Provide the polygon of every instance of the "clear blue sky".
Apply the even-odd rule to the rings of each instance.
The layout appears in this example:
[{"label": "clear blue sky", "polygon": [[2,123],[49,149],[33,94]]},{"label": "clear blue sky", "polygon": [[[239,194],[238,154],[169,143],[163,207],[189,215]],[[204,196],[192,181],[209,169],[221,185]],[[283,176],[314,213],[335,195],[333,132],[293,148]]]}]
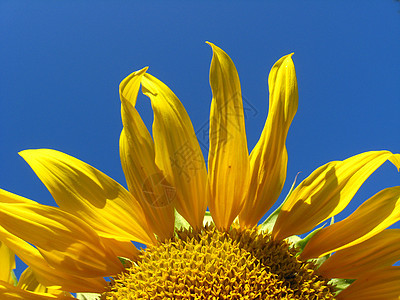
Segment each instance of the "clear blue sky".
[{"label": "clear blue sky", "polygon": [[[284,195],[288,190],[297,172],[301,171],[299,179],[303,179],[317,167],[331,160],[341,160],[364,151],[385,149],[400,153],[400,3],[391,0],[359,1],[284,1],[255,2],[205,1],[201,3],[179,1],[155,2],[151,5],[136,1],[23,1],[0,0],[0,187],[45,204],[54,204],[50,195],[30,168],[16,152],[32,148],[53,148],[74,156],[94,166],[126,186],[119,160],[118,143],[121,126],[118,84],[128,73],[149,65],[149,72],[167,84],[180,99],[186,108],[196,130],[200,130],[208,120],[211,97],[208,75],[212,49],[203,42],[208,40],[223,48],[234,61],[238,70],[248,113],[246,121],[249,150],[255,145],[263,128],[268,109],[267,76],[271,67],[281,56],[293,52],[299,87],[299,108],[289,133],[287,144],[289,156],[288,174]],[[365,184],[339,219],[349,214],[362,202],[384,188],[400,184],[400,175],[391,164],[386,163]],[[151,126],[152,114],[148,98],[139,97],[139,109],[147,124]],[[200,134],[201,142],[208,143]]]}]

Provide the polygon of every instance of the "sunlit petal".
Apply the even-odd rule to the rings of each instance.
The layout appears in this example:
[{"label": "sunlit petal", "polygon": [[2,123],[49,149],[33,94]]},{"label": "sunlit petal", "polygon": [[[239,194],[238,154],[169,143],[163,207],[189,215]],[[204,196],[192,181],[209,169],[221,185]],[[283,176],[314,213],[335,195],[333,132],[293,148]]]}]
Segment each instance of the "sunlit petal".
[{"label": "sunlit petal", "polygon": [[106,283],[102,277],[94,278],[87,278],[78,276],[75,276],[50,266],[37,249],[32,246],[28,243],[12,234],[0,226],[0,239],[24,262],[31,268],[34,273],[37,280],[43,285],[48,287],[59,288],[66,291],[73,292],[94,292],[103,291]]},{"label": "sunlit petal", "polygon": [[386,161],[391,159],[392,163],[398,154],[395,155],[388,151],[370,151],[349,158],[343,161],[336,161],[325,164],[316,170],[297,187],[292,193],[283,206],[273,229],[273,239],[280,240],[292,235],[299,235],[309,231],[319,224],[331,217],[337,214],[345,208],[363,183],[374,171]]},{"label": "sunlit petal", "polygon": [[188,114],[179,100],[171,90],[163,83],[149,74],[145,74],[142,78],[142,92],[150,98],[154,114],[153,131],[153,135],[155,146],[155,155],[156,163],[166,176],[167,179],[176,189],[177,196],[175,205],[179,213],[195,228],[201,227],[208,200],[206,189],[207,173],[203,156]]},{"label": "sunlit petal", "polygon": [[364,241],[379,233],[400,219],[400,187],[394,187],[383,190],[363,203],[355,212],[345,219],[320,230],[308,242],[301,255],[303,259],[315,257],[320,257],[333,252],[355,245]]},{"label": "sunlit petal", "polygon": [[209,151],[208,162],[208,174],[211,197],[209,205],[212,216],[217,227],[227,229],[232,223],[243,207],[245,196],[247,194],[249,182],[249,162],[242,98],[239,77],[236,69],[232,61],[229,57],[223,50],[211,43],[209,43],[213,51],[213,56],[210,68],[210,83],[213,95],[210,113]]},{"label": "sunlit petal", "polygon": [[124,128],[121,133],[120,140],[120,154],[122,167],[125,175],[130,193],[138,200],[142,207],[149,225],[154,233],[161,239],[166,239],[172,237],[174,230],[174,212],[173,203],[176,195],[176,191],[166,180],[165,176],[155,163],[155,156],[154,143],[152,138],[135,107],[136,102],[141,80],[147,68],[145,68],[131,74],[121,82],[120,87],[121,109],[121,115]]},{"label": "sunlit petal", "polygon": [[60,299],[70,299],[69,297],[65,297],[61,295],[56,295],[41,293],[36,293],[21,289],[5,282],[0,281],[0,298],[3,300],[37,300]]},{"label": "sunlit petal", "polygon": [[18,281],[17,287],[21,289],[37,293],[46,293],[54,295],[62,295],[67,296],[67,293],[64,292],[58,289],[50,289],[38,282],[38,281],[35,274],[32,269],[33,268],[28,267],[21,275]]},{"label": "sunlit petal", "polygon": [[31,268],[28,267],[21,275],[19,279],[17,287],[24,290],[36,293],[48,294],[58,296],[58,299],[70,298],[74,298],[75,299],[71,294],[58,289],[49,288],[39,283],[34,272],[33,272]]},{"label": "sunlit petal", "polygon": [[268,79],[270,94],[270,101],[268,115],[261,137],[251,153],[250,158],[250,169],[251,179],[248,194],[243,208],[239,216],[241,225],[250,227],[254,226],[271,207],[279,197],[286,179],[287,161],[287,153],[285,143],[287,134],[291,123],[297,110],[298,102],[298,95],[297,82],[295,70],[291,55],[287,55],[276,62],[271,71]]},{"label": "sunlit petal", "polygon": [[50,265],[65,272],[76,275],[83,274],[87,277],[92,277],[107,276],[118,273],[122,270],[122,266],[115,254],[108,248],[104,247],[95,231],[82,220],[72,215],[57,208],[38,204],[34,205],[17,203],[16,204],[0,203],[0,225],[4,227],[9,232],[16,235],[22,239],[35,245],[39,250],[42,255]]},{"label": "sunlit petal", "polygon": [[3,281],[7,282],[11,284],[13,283],[12,273],[13,269],[15,269],[16,265],[15,264],[15,254],[0,240],[0,280]]},{"label": "sunlit petal", "polygon": [[47,149],[39,149],[35,150],[26,150],[19,153],[28,163],[51,193],[57,203],[62,209],[71,213],[88,223],[103,237],[114,238],[120,238],[123,240],[134,240],[143,243],[152,243],[154,239],[149,231],[143,212],[139,204],[128,191],[108,176],[87,164],[73,157],[58,151]]},{"label": "sunlit petal", "polygon": [[327,278],[341,278],[354,279],[358,278],[367,272],[371,272],[384,267],[390,266],[399,260],[400,254],[400,229],[388,229],[363,242],[356,245],[336,252],[327,259],[318,269],[318,273]]},{"label": "sunlit petal", "polygon": [[110,238],[101,238],[101,242],[107,247],[111,249],[112,249],[116,256],[120,257],[124,257],[130,259],[130,260],[134,260],[138,259],[139,251],[131,241],[125,241],[117,240]]}]

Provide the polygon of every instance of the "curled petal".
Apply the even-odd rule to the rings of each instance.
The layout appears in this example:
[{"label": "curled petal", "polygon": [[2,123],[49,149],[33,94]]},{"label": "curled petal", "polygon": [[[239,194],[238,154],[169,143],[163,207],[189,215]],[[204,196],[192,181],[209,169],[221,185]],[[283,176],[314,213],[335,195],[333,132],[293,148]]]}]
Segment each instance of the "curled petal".
[{"label": "curled petal", "polygon": [[119,91],[121,102],[129,102],[132,107],[135,107],[137,100],[138,91],[140,87],[140,82],[142,77],[146,72],[148,68],[148,67],[143,68],[143,69],[133,72],[122,81],[119,86]]},{"label": "curled petal", "polygon": [[400,187],[394,187],[383,190],[363,203],[355,212],[345,219],[320,230],[308,242],[301,255],[302,259],[325,256],[325,255],[363,242],[382,231],[399,220],[400,220]]},{"label": "curled petal", "polygon": [[294,65],[291,58],[292,54],[283,57],[275,63],[270,73],[269,78],[270,101],[268,115],[261,137],[251,153],[250,158],[250,169],[251,179],[248,194],[242,210],[239,216],[240,224],[246,226],[251,227],[257,224],[257,223],[271,207],[279,197],[286,179],[287,163],[288,158],[285,143],[287,134],[291,123],[297,110],[298,104],[298,95],[297,82]]},{"label": "curled petal", "polygon": [[144,94],[150,98],[154,114],[153,133],[155,148],[155,157],[156,163],[163,172],[167,179],[176,189],[177,196],[175,205],[179,213],[189,222],[192,227],[197,228],[201,228],[208,201],[206,189],[207,173],[203,156],[190,119],[186,111],[181,103],[174,93],[163,83],[156,78],[146,73],[142,78],[142,89]]},{"label": "curled petal", "polygon": [[370,151],[349,158],[343,161],[334,161],[326,164],[320,167],[316,170],[307,178],[300,183],[283,205],[272,232],[273,239],[280,240],[292,235],[299,235],[309,231],[319,224],[342,211],[346,207],[365,180],[380,166],[387,160],[394,162],[400,154],[393,154],[388,151]]},{"label": "curled petal", "polygon": [[228,229],[243,207],[245,196],[247,194],[249,182],[249,162],[242,98],[239,77],[236,69],[232,61],[229,57],[223,50],[211,43],[207,43],[212,47],[213,53],[210,69],[210,83],[213,95],[210,113],[209,149],[208,164],[208,177],[211,196],[209,206],[211,214],[215,223],[218,228]]},{"label": "curled petal", "polygon": [[131,74],[121,82],[120,87],[121,109],[122,122],[124,127],[121,133],[120,140],[120,151],[121,163],[127,182],[130,193],[138,200],[142,207],[149,225],[154,233],[162,240],[172,237],[174,230],[174,212],[173,205],[176,193],[168,193],[170,187],[174,191],[172,187],[166,180],[164,175],[155,163],[155,156],[154,143],[152,138],[135,107],[136,102],[141,80],[147,68],[145,68]]}]

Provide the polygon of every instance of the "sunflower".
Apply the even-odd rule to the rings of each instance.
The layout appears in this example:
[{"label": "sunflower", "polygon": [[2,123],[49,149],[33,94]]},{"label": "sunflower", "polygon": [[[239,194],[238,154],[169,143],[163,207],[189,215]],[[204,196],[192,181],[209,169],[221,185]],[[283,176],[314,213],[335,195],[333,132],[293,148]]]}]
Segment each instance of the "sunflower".
[{"label": "sunflower", "polygon": [[[372,151],[359,154],[342,161],[332,161],[318,168],[295,188],[295,183],[283,203],[262,224],[258,223],[279,197],[285,182],[288,156],[285,141],[298,104],[297,80],[291,54],[280,58],[272,68],[268,80],[270,94],[269,113],[259,141],[249,155],[247,145],[240,82],[234,63],[223,50],[210,43],[213,51],[210,73],[210,82],[213,95],[209,123],[209,151],[207,168],[191,122],[182,104],[167,86],[143,69],[129,75],[120,84],[121,109],[123,128],[120,138],[120,155],[128,190],[95,168],[64,153],[47,149],[27,150],[20,153],[52,194],[59,207],[46,206],[6,191],[0,190],[0,250],[2,265],[0,281],[0,299],[50,299],[68,297],[75,292],[78,299],[400,299],[400,268],[392,265],[400,258],[400,229],[386,229],[400,219],[400,187],[387,188],[368,199],[348,217],[335,224],[332,219],[346,207],[365,180],[388,159],[400,169],[400,155],[385,151]],[[149,133],[135,107],[140,85],[144,94],[150,98],[154,114],[153,135]],[[13,281],[14,252],[29,266],[17,285]],[[147,245],[145,249],[137,249],[131,241]]]}]

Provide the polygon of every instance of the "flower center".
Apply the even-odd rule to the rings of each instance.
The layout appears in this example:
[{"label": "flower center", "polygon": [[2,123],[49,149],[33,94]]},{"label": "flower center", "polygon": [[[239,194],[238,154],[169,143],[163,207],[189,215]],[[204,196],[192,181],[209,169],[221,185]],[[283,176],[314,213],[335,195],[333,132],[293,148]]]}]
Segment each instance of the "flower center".
[{"label": "flower center", "polygon": [[334,287],[328,284],[329,279],[324,278],[315,273],[315,263],[301,261],[296,256],[296,250],[285,241],[277,242],[271,240],[268,234],[258,232],[257,229],[247,229],[233,228],[228,232],[220,232],[213,226],[207,226],[199,231],[185,230],[178,231],[177,236],[165,242],[141,251],[140,259],[116,278],[111,283],[108,291],[102,295],[102,299],[334,299]]}]

